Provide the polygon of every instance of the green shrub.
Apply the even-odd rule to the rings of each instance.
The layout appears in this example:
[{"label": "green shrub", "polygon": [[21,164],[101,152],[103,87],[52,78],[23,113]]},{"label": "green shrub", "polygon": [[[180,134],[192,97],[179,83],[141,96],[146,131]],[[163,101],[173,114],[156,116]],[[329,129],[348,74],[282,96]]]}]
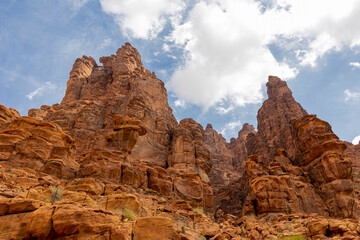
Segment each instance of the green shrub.
[{"label": "green shrub", "polygon": [[200,240],[206,240],[206,237],[202,235],[200,236]]},{"label": "green shrub", "polygon": [[127,219],[132,221],[136,220],[136,217],[133,211],[129,209],[125,208],[123,211],[123,217]]},{"label": "green shrub", "polygon": [[304,235],[293,235],[295,236],[284,237],[277,240],[306,240],[306,236]]},{"label": "green shrub", "polygon": [[193,211],[194,214],[201,214],[201,216],[204,212],[203,213],[203,208],[194,208]]},{"label": "green shrub", "polygon": [[55,202],[56,201],[61,201],[63,197],[63,193],[61,187],[59,186],[55,186],[57,187],[51,187],[51,203]]}]

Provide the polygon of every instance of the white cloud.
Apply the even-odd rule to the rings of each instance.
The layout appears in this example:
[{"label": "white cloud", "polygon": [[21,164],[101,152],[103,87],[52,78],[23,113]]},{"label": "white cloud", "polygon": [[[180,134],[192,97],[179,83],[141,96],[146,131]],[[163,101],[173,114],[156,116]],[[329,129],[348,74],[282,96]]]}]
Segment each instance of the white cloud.
[{"label": "white cloud", "polygon": [[162,50],[165,52],[169,52],[170,50],[170,46],[169,45],[165,43],[166,44],[163,44]]},{"label": "white cloud", "polygon": [[345,101],[353,100],[357,100],[360,99],[360,92],[352,92],[348,89],[347,89],[344,91],[345,95]]},{"label": "white cloud", "polygon": [[360,62],[350,62],[349,65],[354,67],[355,68],[360,68]]},{"label": "white cloud", "polygon": [[[345,46],[355,49],[360,47],[360,1],[356,0],[316,0],[272,0],[271,2],[263,0],[198,0],[194,2],[183,0],[145,0],[133,1],[100,0],[102,8],[106,13],[112,14],[124,33],[130,37],[149,39],[157,37],[164,28],[165,24],[169,23],[171,33],[167,36],[161,36],[166,43],[162,45],[164,51],[170,56],[173,51],[183,50],[182,59],[178,61],[181,65],[176,69],[167,85],[168,89],[174,92],[179,98],[207,109],[224,101],[229,101],[234,107],[248,104],[261,102],[263,98],[261,88],[267,80],[267,75],[276,75],[285,80],[294,78],[303,67],[316,67],[319,59],[332,51],[339,51]],[[276,59],[268,47],[272,44],[285,51],[287,55],[282,59]],[[219,109],[220,114],[225,112]]]},{"label": "white cloud", "polygon": [[67,0],[69,3],[70,4],[72,5],[74,11],[77,11],[81,9],[88,1],[89,0]]},{"label": "white cloud", "polygon": [[24,97],[28,98],[30,100],[34,99],[32,98],[36,96],[41,96],[44,92],[48,90],[52,90],[56,89],[57,86],[51,82],[46,82],[45,85],[42,86],[31,92]]},{"label": "white cloud", "polygon": [[248,103],[256,103],[262,100],[261,86],[267,81],[267,75],[278,75],[285,79],[294,78],[297,73],[296,69],[290,67],[286,64],[278,63],[266,45],[270,40],[269,36],[261,25],[266,23],[267,19],[260,13],[258,3],[251,1],[242,1],[231,0],[227,1],[209,1],[209,3],[201,2],[194,6],[187,19],[183,24],[176,27],[170,39],[176,44],[185,47],[185,64],[177,69],[168,84],[168,88],[187,101],[207,108],[221,101],[230,100],[237,105],[243,106]]},{"label": "white cloud", "polygon": [[151,39],[156,37],[163,29],[167,21],[174,22],[179,21],[178,17],[181,16],[180,12],[186,7],[185,3],[181,0],[128,0],[124,1],[112,0],[100,0],[101,6],[105,12],[113,15],[116,21],[122,30],[125,36],[146,39]]},{"label": "white cloud", "polygon": [[185,108],[185,106],[186,102],[184,100],[178,99],[174,101],[175,106],[178,107]]},{"label": "white cloud", "polygon": [[356,137],[352,140],[352,144],[355,145],[359,144],[360,139],[360,135]]},{"label": "white cloud", "polygon": [[99,48],[102,49],[103,49],[109,46],[113,43],[112,39],[108,38],[107,39],[103,39],[105,40],[100,44]]},{"label": "white cloud", "polygon": [[225,125],[221,130],[220,132],[224,137],[228,136],[232,136],[234,135],[241,129],[242,123],[241,121],[233,121],[235,122],[230,122]]},{"label": "white cloud", "polygon": [[233,106],[228,106],[230,107],[225,108],[221,106],[219,107],[217,107],[216,110],[218,114],[224,115],[228,113],[234,109]]},{"label": "white cloud", "polygon": [[306,66],[307,65],[314,67],[316,66],[316,61],[321,57],[327,52],[332,49],[336,49],[340,48],[337,45],[336,40],[331,37],[328,33],[324,33],[324,34],[318,36],[315,40],[310,43],[309,50],[303,52],[306,54],[298,56],[298,58],[300,61],[300,65]]}]

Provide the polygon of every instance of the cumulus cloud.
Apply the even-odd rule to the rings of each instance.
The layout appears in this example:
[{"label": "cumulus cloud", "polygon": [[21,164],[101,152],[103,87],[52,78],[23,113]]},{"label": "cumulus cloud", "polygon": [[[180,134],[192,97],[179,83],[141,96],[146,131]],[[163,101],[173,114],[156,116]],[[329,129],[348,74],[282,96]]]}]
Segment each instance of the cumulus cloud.
[{"label": "cumulus cloud", "polygon": [[360,62],[350,62],[349,65],[354,67],[355,68],[360,68]]},{"label": "cumulus cloud", "polygon": [[[332,51],[339,51],[345,46],[354,49],[360,47],[360,2],[356,0],[319,0],[315,1],[311,0],[200,0],[194,2],[183,0],[152,0],[129,1],[100,0],[103,10],[112,15],[127,36],[137,38],[150,39],[160,36],[164,40],[163,51],[170,53],[173,51],[182,53],[178,61],[180,65],[174,72],[167,84],[168,89],[174,92],[179,98],[207,109],[213,106],[217,106],[222,102],[230,102],[234,107],[248,104],[261,102],[263,98],[261,88],[267,80],[267,75],[276,75],[285,80],[292,79],[305,67],[316,67],[319,59]],[[286,56],[280,60],[275,58],[269,46],[276,46],[286,52]],[[171,33],[166,36],[160,34],[167,22]],[[218,112],[222,115],[225,111],[220,108]]]},{"label": "cumulus cloud", "polygon": [[235,122],[230,122],[226,124],[225,125],[220,131],[220,132],[224,137],[229,136],[235,135],[240,129],[242,125],[242,122],[240,121],[233,121]]},{"label": "cumulus cloud", "polygon": [[227,114],[228,113],[234,109],[234,107],[232,106],[228,106],[230,107],[225,108],[221,106],[220,106],[216,108],[217,113],[223,115]]},{"label": "cumulus cloud", "polygon": [[36,96],[41,96],[45,91],[52,90],[56,89],[57,86],[51,82],[46,82],[45,85],[42,86],[31,92],[24,97],[29,98],[27,99],[31,100]]},{"label": "cumulus cloud", "polygon": [[103,49],[111,45],[113,42],[110,38],[106,38],[106,40],[105,38],[101,44],[100,44],[99,48],[102,49]]},{"label": "cumulus cloud", "polygon": [[124,1],[112,0],[100,0],[101,7],[105,12],[113,15],[116,21],[122,30],[124,35],[131,37],[146,39],[151,39],[157,36],[163,29],[167,21],[174,22],[179,21],[180,14],[177,14],[185,8],[185,3],[181,0],[128,0]]},{"label": "cumulus cloud", "polygon": [[185,106],[186,102],[184,100],[178,99],[174,101],[174,105],[177,107],[185,108]]},{"label": "cumulus cloud", "polygon": [[360,98],[360,92],[353,92],[348,89],[347,89],[344,91],[345,95],[345,101],[354,100],[359,100]]},{"label": "cumulus cloud", "polygon": [[360,135],[356,137],[355,137],[352,142],[353,145],[355,145],[359,144],[360,140]]}]

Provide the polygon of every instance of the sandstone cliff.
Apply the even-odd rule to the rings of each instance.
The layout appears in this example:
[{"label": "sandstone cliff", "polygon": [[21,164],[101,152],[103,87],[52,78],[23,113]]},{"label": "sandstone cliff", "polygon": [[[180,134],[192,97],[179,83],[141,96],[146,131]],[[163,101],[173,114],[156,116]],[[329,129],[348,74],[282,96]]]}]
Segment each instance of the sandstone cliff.
[{"label": "sandstone cliff", "polygon": [[276,77],[270,77],[267,85],[269,99],[265,101],[258,114],[258,132],[247,123],[229,143],[209,125],[205,129],[193,119],[185,119],[177,123],[167,102],[167,94],[162,81],[143,67],[140,55],[128,42],[115,55],[99,58],[103,66],[98,66],[93,58],[85,56],[76,60],[70,73],[65,96],[61,103],[30,110],[28,117],[21,117],[16,110],[0,105],[0,239],[160,239],[196,240],[201,239],[277,239],[283,237],[297,237],[301,239],[323,239],[334,237],[338,239],[356,239],[360,233],[360,225],[356,218],[356,204],[359,192],[353,181],[353,171],[358,174],[359,158],[359,147],[347,144],[338,139],[328,123],[310,115],[295,101],[285,82]]}]

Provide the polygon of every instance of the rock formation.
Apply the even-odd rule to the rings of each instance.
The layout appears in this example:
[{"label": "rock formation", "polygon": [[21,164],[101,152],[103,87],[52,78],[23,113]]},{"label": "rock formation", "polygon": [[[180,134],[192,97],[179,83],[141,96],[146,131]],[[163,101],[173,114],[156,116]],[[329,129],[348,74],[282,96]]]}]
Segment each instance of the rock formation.
[{"label": "rock formation", "polygon": [[293,123],[294,133],[294,137],[297,149],[297,156],[294,162],[308,172],[310,178],[312,183],[323,200],[331,216],[338,217],[354,217],[356,207],[353,189],[353,176],[351,162],[350,158],[345,154],[346,144],[343,142],[332,132],[330,124],[317,118],[316,115],[307,115],[298,119]]},{"label": "rock formation", "polygon": [[239,172],[234,171],[233,152],[229,148],[228,144],[224,138],[212,128],[211,124],[207,124],[204,135],[204,146],[209,150],[211,163],[212,163],[212,168],[209,174],[211,185],[215,191],[222,187],[226,186],[241,176]]},{"label": "rock formation", "polygon": [[85,56],[76,60],[71,71],[65,96],[61,104],[56,104],[51,107],[43,106],[39,109],[29,110],[29,116],[41,118],[47,121],[55,122],[66,132],[75,139],[78,155],[85,154],[88,150],[104,147],[99,145],[105,135],[113,130],[113,114],[126,114],[139,120],[147,131],[146,135],[139,138],[131,153],[131,157],[141,162],[156,166],[165,167],[170,151],[170,137],[172,129],[176,127],[177,123],[167,102],[167,94],[162,81],[143,67],[140,55],[137,50],[127,43],[117,51],[116,55],[99,58],[103,66],[98,66],[93,58]]},{"label": "rock formation", "polygon": [[268,98],[263,104],[261,108],[259,109],[257,117],[258,123],[258,130],[257,134],[253,135],[252,139],[249,139],[247,145],[249,155],[255,154],[269,162],[273,158],[275,151],[279,148],[285,149],[290,159],[294,159],[296,151],[292,135],[293,132],[292,127],[292,123],[298,118],[308,113],[294,99],[291,91],[287,86],[286,82],[281,80],[277,77],[269,76],[269,82],[266,84],[267,88]]},{"label": "rock formation", "polygon": [[145,239],[172,239],[187,240],[210,239],[278,239],[284,237],[300,239],[323,239],[334,237],[338,239],[356,239],[360,233],[360,225],[356,218],[356,204],[359,200],[359,188],[353,186],[354,171],[355,181],[359,183],[359,147],[340,141],[332,131],[329,124],[307,113],[294,99],[285,82],[276,77],[270,77],[267,85],[269,99],[265,101],[258,113],[258,132],[250,124],[244,124],[237,137],[228,142],[208,124],[205,130],[200,124],[189,118],[177,123],[167,102],[167,94],[162,81],[143,67],[140,55],[128,42],[115,55],[99,58],[103,66],[98,66],[93,58],[85,56],[76,60],[71,71],[65,95],[61,103],[29,110],[28,116],[21,117],[16,110],[0,105],[0,239],[119,239],[124,240]]},{"label": "rock formation", "polygon": [[356,205],[353,190],[352,171],[351,162],[344,152],[346,146],[344,142],[340,141],[332,131],[328,123],[319,119],[314,115],[305,115],[305,110],[292,98],[291,91],[287,88],[286,83],[275,77],[270,77],[267,85],[269,99],[265,101],[258,113],[258,133],[249,135],[247,139],[248,152],[253,153],[246,162],[246,172],[249,182],[249,192],[243,206],[243,214],[261,216],[282,213],[317,213],[323,216],[342,217],[354,217]]},{"label": "rock formation", "polygon": [[29,117],[19,117],[10,122],[4,129],[0,130],[0,161],[4,161],[14,167],[28,168],[55,176],[61,178],[69,179],[75,177],[78,169],[78,164],[75,162],[74,157],[75,145],[73,139],[62,131],[60,127],[55,124],[36,119]]},{"label": "rock formation", "polygon": [[9,109],[4,106],[1,103],[0,105],[0,129],[6,126],[14,119],[20,117],[20,115],[18,111],[14,109],[10,108]]}]

